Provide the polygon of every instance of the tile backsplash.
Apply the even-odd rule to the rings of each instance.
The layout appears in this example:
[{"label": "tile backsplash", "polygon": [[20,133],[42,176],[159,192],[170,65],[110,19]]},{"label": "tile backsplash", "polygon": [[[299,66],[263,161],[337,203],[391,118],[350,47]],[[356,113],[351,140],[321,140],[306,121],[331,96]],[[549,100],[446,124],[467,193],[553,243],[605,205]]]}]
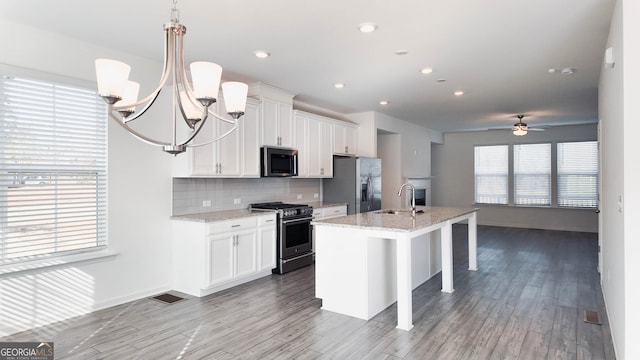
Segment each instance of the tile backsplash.
[{"label": "tile backsplash", "polygon": [[278,178],[234,179],[227,178],[223,179],[211,178],[173,178],[173,215],[180,215],[216,211],[248,208],[251,203],[274,201],[279,201],[291,203],[307,203],[321,200],[313,197],[321,194],[321,179]]}]

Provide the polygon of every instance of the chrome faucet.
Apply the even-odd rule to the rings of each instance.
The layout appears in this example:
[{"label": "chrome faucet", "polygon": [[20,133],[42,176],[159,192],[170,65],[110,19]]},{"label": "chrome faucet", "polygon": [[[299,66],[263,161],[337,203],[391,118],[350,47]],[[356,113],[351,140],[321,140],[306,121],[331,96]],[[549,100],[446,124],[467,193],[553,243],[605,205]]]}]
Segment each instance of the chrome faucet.
[{"label": "chrome faucet", "polygon": [[410,183],[403,183],[398,191],[397,196],[400,197],[402,192],[403,188],[408,187],[410,187],[412,191],[411,208],[412,214],[415,215],[416,213],[415,194],[415,187]]}]

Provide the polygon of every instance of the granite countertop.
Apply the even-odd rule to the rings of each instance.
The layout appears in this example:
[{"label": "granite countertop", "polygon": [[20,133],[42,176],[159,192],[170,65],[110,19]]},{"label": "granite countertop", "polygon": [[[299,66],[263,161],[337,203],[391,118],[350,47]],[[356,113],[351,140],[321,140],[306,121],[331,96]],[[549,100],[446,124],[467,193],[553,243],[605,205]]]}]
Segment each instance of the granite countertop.
[{"label": "granite countertop", "polygon": [[337,206],[347,205],[349,203],[344,202],[344,203],[326,202],[317,201],[319,202],[311,202],[306,204],[309,206],[310,206],[315,209],[316,208],[323,208]]},{"label": "granite countertop", "polygon": [[175,215],[170,218],[173,220],[182,220],[202,222],[209,222],[229,220],[234,219],[253,216],[258,216],[262,215],[269,214],[269,211],[254,211],[247,209],[240,209],[238,210],[231,210],[210,212],[204,213],[200,213],[180,215]]},{"label": "granite countertop", "polygon": [[424,212],[412,216],[411,212],[399,214],[385,214],[378,211],[356,214],[330,219],[313,221],[312,225],[322,225],[342,227],[351,227],[375,230],[409,232],[443,222],[451,219],[478,211],[478,208],[435,207],[425,206],[416,206],[417,210],[423,210]]}]

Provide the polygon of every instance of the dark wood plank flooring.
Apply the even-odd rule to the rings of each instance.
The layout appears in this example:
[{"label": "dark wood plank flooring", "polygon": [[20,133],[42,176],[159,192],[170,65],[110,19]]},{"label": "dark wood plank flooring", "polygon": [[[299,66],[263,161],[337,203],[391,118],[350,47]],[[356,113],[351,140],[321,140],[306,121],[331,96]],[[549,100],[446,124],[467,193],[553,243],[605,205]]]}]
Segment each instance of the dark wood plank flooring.
[{"label": "dark wood plank flooring", "polygon": [[[455,225],[454,230],[454,294],[442,293],[438,275],[413,292],[414,328],[408,332],[395,329],[397,308],[393,305],[368,322],[321,310],[321,301],[314,298],[314,266],[280,276],[274,275],[203,298],[191,298],[168,305],[149,299],[142,299],[0,339],[0,341],[55,341],[56,359],[615,359],[597,271],[597,234],[478,226],[478,272],[467,271],[466,225]],[[584,310],[597,310],[602,325],[584,323]]]}]

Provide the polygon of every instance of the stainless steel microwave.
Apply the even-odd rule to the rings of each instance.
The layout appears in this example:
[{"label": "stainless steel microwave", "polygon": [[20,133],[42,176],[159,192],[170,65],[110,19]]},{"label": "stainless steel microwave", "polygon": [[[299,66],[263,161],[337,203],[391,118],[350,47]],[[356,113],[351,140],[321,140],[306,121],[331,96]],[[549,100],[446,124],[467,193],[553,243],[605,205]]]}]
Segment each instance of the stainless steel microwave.
[{"label": "stainless steel microwave", "polygon": [[298,175],[298,151],[295,149],[272,147],[261,147],[261,177],[289,177]]}]

